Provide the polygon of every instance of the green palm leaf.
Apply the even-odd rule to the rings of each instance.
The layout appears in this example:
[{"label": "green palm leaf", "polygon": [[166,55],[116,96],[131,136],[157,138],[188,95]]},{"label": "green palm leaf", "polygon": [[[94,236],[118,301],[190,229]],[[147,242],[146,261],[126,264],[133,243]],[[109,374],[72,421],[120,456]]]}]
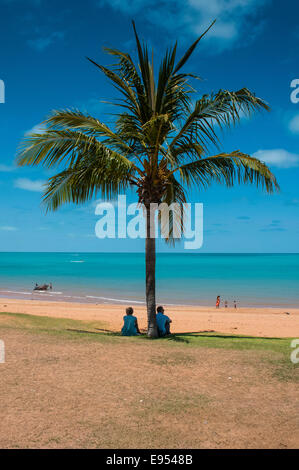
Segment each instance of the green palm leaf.
[{"label": "green palm leaf", "polygon": [[274,191],[280,189],[276,179],[269,169],[266,164],[257,159],[242,153],[238,150],[229,154],[223,153],[188,163],[177,168],[174,172],[179,171],[182,181],[189,186],[193,184],[206,188],[213,182],[224,184],[229,187],[233,186],[236,182],[239,184],[253,184],[264,189],[269,193],[273,193]]}]

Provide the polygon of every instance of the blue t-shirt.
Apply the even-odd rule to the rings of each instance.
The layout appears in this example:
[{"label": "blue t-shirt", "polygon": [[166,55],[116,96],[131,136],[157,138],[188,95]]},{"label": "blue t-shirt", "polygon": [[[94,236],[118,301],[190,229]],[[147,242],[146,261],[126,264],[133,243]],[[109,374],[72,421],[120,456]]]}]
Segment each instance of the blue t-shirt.
[{"label": "blue t-shirt", "polygon": [[132,336],[137,335],[137,331],[135,323],[136,323],[137,319],[135,316],[131,315],[126,315],[123,317],[124,323],[124,325],[121,331],[122,335],[127,336]]},{"label": "blue t-shirt", "polygon": [[166,333],[166,329],[165,327],[167,322],[170,322],[170,318],[162,313],[163,312],[158,312],[156,315],[157,324],[160,336],[161,335],[165,335]]}]

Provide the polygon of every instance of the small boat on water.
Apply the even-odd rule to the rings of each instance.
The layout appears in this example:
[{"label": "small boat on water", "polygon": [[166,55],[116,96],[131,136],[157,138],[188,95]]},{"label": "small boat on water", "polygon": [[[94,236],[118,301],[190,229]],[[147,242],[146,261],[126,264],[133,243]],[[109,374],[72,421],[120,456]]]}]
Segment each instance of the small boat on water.
[{"label": "small boat on water", "polygon": [[36,291],[45,291],[52,290],[52,283],[48,284],[38,285],[37,282],[33,290]]}]

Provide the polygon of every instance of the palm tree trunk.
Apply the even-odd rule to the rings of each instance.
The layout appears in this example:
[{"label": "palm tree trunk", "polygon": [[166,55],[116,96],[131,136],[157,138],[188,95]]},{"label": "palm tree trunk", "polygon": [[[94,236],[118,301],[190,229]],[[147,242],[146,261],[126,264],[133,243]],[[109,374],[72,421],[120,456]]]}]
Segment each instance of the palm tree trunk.
[{"label": "palm tree trunk", "polygon": [[146,237],[146,248],[145,246],[146,254],[146,298],[148,321],[148,330],[147,332],[148,336],[153,338],[158,337],[157,327],[156,320],[156,297],[155,288],[156,290],[155,282],[156,254],[155,237],[151,237],[151,227],[153,235],[155,233],[153,224],[155,223],[153,216],[151,221],[151,214],[149,205],[146,209],[146,230],[147,228]]}]

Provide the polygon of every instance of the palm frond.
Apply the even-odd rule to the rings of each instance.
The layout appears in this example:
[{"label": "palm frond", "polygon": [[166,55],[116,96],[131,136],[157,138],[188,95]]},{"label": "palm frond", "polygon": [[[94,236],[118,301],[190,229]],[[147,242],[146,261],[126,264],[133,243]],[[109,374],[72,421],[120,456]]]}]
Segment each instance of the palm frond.
[{"label": "palm frond", "polygon": [[140,172],[139,168],[136,167],[134,163],[129,160],[123,155],[108,148],[94,137],[77,131],[63,130],[47,130],[46,132],[38,134],[29,134],[24,140],[19,150],[17,161],[17,166],[27,166],[40,164],[48,168],[51,168],[63,164],[72,167],[87,159],[93,159],[99,165],[103,164],[104,159],[118,161],[127,164],[136,172]]},{"label": "palm frond", "polygon": [[54,130],[61,130],[70,129],[78,131],[83,132],[88,135],[92,135],[96,137],[114,137],[117,139],[116,135],[108,126],[92,116],[79,110],[75,109],[64,109],[60,110],[54,110],[50,116],[44,122],[47,128]]},{"label": "palm frond", "polygon": [[207,150],[209,145],[213,145],[218,146],[219,140],[216,130],[217,131],[225,127],[229,127],[239,122],[242,116],[249,116],[254,112],[263,110],[269,110],[268,105],[261,99],[257,97],[246,88],[244,88],[236,92],[232,92],[225,90],[220,90],[216,95],[204,95],[201,99],[196,102],[193,112],[188,117],[178,133],[171,142],[169,146],[172,149],[175,145],[198,143]]},{"label": "palm frond", "polygon": [[[46,127],[45,132],[28,134],[24,139],[18,153],[18,164],[22,165],[22,157],[25,151],[28,162],[25,164],[37,164],[43,160],[43,155],[49,151],[53,154],[57,146],[56,154],[62,149],[62,141],[64,144],[63,148],[64,150],[63,156],[68,155],[73,148],[84,145],[87,146],[97,145],[98,139],[103,138],[102,144],[106,145],[111,149],[121,153],[128,158],[134,157],[134,150],[126,140],[127,135],[112,131],[109,127],[102,123],[97,119],[89,115],[76,110],[63,110],[59,111],[54,111],[50,117],[43,123]],[[39,147],[44,150],[40,154],[37,160],[28,159],[29,155],[37,155]],[[49,161],[50,154],[49,153],[47,161]],[[59,142],[60,150],[57,147]],[[53,164],[57,161],[54,159]],[[42,164],[47,164],[46,161]]]},{"label": "palm frond", "polygon": [[100,69],[105,75],[106,77],[112,81],[114,86],[124,97],[123,104],[126,108],[137,116],[140,116],[140,111],[139,104],[136,98],[134,91],[130,85],[125,79],[121,77],[116,73],[109,69],[97,63],[93,59],[87,58],[90,62]]},{"label": "palm frond", "polygon": [[147,46],[145,44],[142,48],[136,29],[135,23],[136,22],[132,21],[135,37],[137,48],[139,60],[139,65],[141,73],[144,88],[148,105],[152,112],[155,110],[155,84],[153,71],[153,67],[150,63],[149,58]]},{"label": "palm frond", "polygon": [[55,210],[65,203],[73,203],[80,204],[92,199],[99,193],[104,197],[110,199],[121,191],[125,191],[132,182],[134,171],[131,170],[133,166],[131,162],[108,150],[103,146],[98,149],[97,154],[85,154],[73,164],[49,179],[48,186],[44,195],[43,200],[47,210]]},{"label": "palm frond", "polygon": [[162,107],[163,99],[168,83],[172,76],[174,67],[176,54],[177,45],[176,43],[171,51],[167,51],[160,67],[159,74],[157,89],[156,105],[155,110],[158,114],[162,111]]},{"label": "palm frond", "polygon": [[174,73],[175,74],[183,67],[193,52],[197,45],[200,41],[207,33],[212,27],[215,24],[216,20],[214,20],[211,24],[204,32],[190,47],[179,62],[178,63],[175,68]]},{"label": "palm frond", "polygon": [[78,158],[83,154],[97,152],[99,142],[92,136],[87,135],[83,133],[69,130],[48,130],[43,133],[34,133],[27,135],[20,146],[17,158],[17,166],[23,166],[36,165],[41,164],[48,168],[62,164],[73,165]]},{"label": "palm frond", "polygon": [[188,187],[193,184],[206,188],[214,182],[224,184],[229,187],[233,186],[236,182],[240,184],[253,184],[264,189],[269,193],[279,190],[279,186],[275,177],[266,164],[257,159],[239,151],[235,151],[231,153],[224,153],[212,156],[188,163],[177,168],[174,172],[179,171],[182,180]]},{"label": "palm frond", "polygon": [[128,82],[131,87],[135,89],[137,99],[139,104],[140,116],[143,123],[149,119],[151,115],[151,111],[148,106],[145,93],[144,87],[140,78],[138,72],[132,59],[129,54],[120,51],[116,49],[104,48],[105,51],[109,54],[117,57],[119,61],[115,64],[113,64],[113,68],[117,74],[121,75],[121,78]]}]

